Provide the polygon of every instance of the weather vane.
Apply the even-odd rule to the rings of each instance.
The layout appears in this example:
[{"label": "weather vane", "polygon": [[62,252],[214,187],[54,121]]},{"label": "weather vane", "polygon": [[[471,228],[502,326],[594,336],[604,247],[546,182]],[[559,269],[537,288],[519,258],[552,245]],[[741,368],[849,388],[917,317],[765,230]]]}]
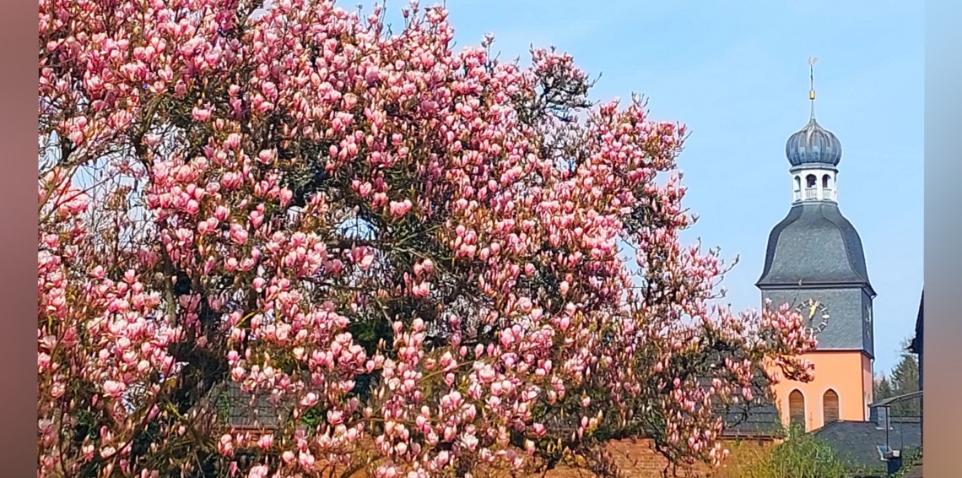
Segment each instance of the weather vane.
[{"label": "weather vane", "polygon": [[811,116],[814,120],[814,102],[816,97],[815,93],[814,80],[814,68],[817,61],[817,57],[810,57],[808,61],[810,68],[810,85],[809,98],[811,102]]}]

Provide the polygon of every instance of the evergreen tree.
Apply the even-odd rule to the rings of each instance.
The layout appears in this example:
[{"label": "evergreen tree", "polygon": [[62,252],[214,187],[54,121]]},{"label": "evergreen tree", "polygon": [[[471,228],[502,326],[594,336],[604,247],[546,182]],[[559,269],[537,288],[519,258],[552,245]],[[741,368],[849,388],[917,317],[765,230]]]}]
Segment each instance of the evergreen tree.
[{"label": "evergreen tree", "polygon": [[[919,368],[916,356],[907,350],[907,342],[903,342],[902,352],[900,361],[887,378],[883,373],[876,381],[874,393],[876,402],[888,398],[908,394],[919,390]],[[920,398],[893,403],[891,410],[892,416],[920,416]]]},{"label": "evergreen tree", "polygon": [[[892,372],[891,377],[893,391],[897,396],[919,391],[919,372],[917,359],[912,353],[904,352],[900,362]],[[916,416],[920,415],[920,400],[914,399],[897,403],[893,405],[892,412],[894,416]]]},{"label": "evergreen tree", "polygon": [[875,401],[877,401],[892,397],[894,394],[891,384],[887,377],[883,373],[875,380],[875,388],[874,393]]}]

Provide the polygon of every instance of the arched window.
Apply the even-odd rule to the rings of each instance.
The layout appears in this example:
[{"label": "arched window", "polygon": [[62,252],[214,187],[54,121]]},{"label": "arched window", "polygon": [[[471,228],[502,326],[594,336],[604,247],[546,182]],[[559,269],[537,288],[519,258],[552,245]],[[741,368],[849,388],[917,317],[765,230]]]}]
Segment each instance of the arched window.
[{"label": "arched window", "polygon": [[828,188],[830,183],[830,175],[826,174],[822,176],[822,187],[824,188]]},{"label": "arched window", "polygon": [[805,402],[803,394],[798,390],[793,390],[789,396],[789,409],[790,425],[794,426],[796,425],[805,428]]},{"label": "arched window", "polygon": [[839,420],[839,398],[836,392],[830,389],[823,394],[823,416],[825,425]]},{"label": "arched window", "polygon": [[808,174],[805,178],[805,184],[804,195],[803,199],[807,200],[818,199],[817,181],[817,177],[813,174]]}]

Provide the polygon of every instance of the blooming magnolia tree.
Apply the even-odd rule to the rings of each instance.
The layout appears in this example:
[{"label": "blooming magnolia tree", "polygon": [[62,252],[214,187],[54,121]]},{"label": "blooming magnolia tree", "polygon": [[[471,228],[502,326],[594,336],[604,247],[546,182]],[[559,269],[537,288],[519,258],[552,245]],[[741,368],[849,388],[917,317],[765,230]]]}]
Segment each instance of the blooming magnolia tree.
[{"label": "blooming magnolia tree", "polygon": [[[613,437],[646,436],[676,463],[721,460],[719,409],[757,396],[774,367],[803,380],[810,370],[794,356],[814,345],[800,318],[786,309],[738,315],[710,305],[723,270],[715,252],[681,245],[678,233],[690,224],[675,164],[685,128],[649,120],[642,102],[590,104],[588,80],[567,55],[535,49],[530,68],[491,59],[488,38],[478,47],[452,52],[453,32],[443,8],[406,8],[401,31],[390,33],[379,8],[366,17],[319,0],[276,0],[265,6],[253,0],[40,0],[38,357],[40,476],[325,476],[367,472],[374,476],[465,476],[483,469],[539,470],[581,455],[599,472],[609,471],[599,447]],[[226,383],[276,404],[272,425],[252,433],[223,424],[212,394]]]}]

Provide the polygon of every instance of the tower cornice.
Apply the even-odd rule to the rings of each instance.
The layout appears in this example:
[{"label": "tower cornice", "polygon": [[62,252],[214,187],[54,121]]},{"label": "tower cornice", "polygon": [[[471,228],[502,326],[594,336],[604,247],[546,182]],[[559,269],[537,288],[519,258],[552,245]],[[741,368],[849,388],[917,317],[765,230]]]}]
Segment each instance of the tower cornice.
[{"label": "tower cornice", "polygon": [[834,289],[863,289],[872,299],[878,295],[870,283],[862,281],[801,281],[769,282],[764,283],[760,281],[755,283],[756,287],[763,291],[792,290]]}]

